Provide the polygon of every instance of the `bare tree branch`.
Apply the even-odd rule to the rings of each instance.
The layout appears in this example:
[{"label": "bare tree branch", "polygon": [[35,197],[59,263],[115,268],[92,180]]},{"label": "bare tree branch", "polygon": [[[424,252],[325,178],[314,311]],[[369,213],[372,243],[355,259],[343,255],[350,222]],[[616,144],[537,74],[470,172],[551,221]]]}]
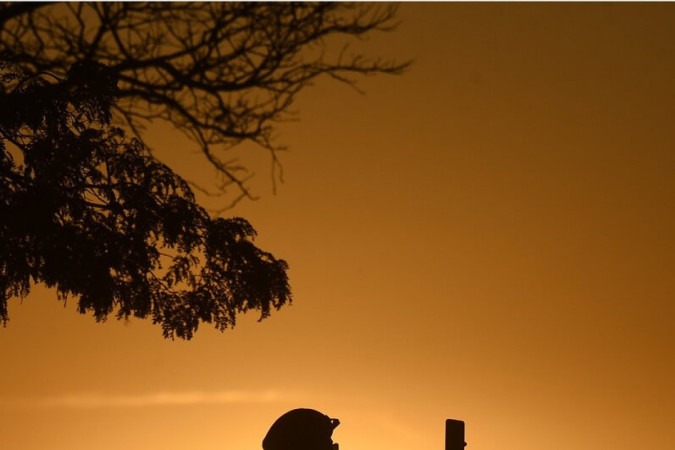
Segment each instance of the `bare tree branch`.
[{"label": "bare tree branch", "polygon": [[243,142],[253,142],[269,153],[274,183],[278,180],[281,165],[278,153],[282,147],[272,137],[277,124],[284,120],[297,95],[318,78],[325,76],[357,88],[355,76],[375,74],[401,74],[409,64],[383,60],[352,52],[350,43],[364,39],[374,32],[392,30],[397,7],[390,5],[322,2],[318,3],[261,3],[255,2],[153,3],[112,3],[60,4],[48,5],[10,4],[0,11],[0,23],[5,23],[0,34],[0,53],[30,73],[48,71],[63,76],[74,63],[94,60],[107,65],[119,77],[120,89],[116,112],[138,138],[143,139],[143,124],[151,120],[169,121],[198,145],[207,161],[230,181],[222,189],[236,188],[236,197],[254,198],[245,182],[248,178],[237,161],[226,162],[222,155]]}]

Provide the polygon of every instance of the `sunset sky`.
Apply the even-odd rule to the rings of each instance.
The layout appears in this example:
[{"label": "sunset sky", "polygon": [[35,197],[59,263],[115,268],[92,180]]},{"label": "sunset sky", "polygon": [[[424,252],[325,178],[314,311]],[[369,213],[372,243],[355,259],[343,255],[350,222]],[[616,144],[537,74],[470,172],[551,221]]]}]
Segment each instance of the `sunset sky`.
[{"label": "sunset sky", "polygon": [[[673,450],[675,443],[675,4],[450,4],[401,4],[399,29],[362,43],[365,52],[415,61],[405,75],[368,77],[359,82],[366,95],[325,79],[302,94],[296,106],[299,120],[280,125],[278,140],[291,148],[282,157],[285,181],[274,196],[264,153],[250,159],[257,174],[252,186],[260,201],[241,203],[229,213],[247,218],[258,231],[257,245],[288,261],[295,302],[260,323],[254,315],[242,317],[236,329],[221,333],[204,326],[190,342],[163,340],[160,328],[145,321],[95,323],[92,317],[77,315],[73,299],[64,307],[52,292],[38,286],[27,299],[10,301],[10,323],[0,330],[0,445],[3,450],[259,450],[265,433],[276,417],[295,407],[312,407],[342,421],[333,436],[343,450],[443,450],[445,418],[465,420],[468,450]],[[166,128],[153,130],[152,143],[189,178],[211,181],[213,172],[191,156],[190,142]]]}]

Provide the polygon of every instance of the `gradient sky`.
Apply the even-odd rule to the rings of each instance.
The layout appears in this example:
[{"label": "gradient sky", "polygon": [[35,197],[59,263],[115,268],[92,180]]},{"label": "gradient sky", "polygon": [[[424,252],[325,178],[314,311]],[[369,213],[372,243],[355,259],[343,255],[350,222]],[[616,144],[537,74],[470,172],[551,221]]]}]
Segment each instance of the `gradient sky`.
[{"label": "gradient sky", "polygon": [[[296,407],[314,407],[342,421],[334,436],[344,450],[443,450],[444,418],[465,419],[470,450],[670,450],[675,442],[675,202],[675,4],[403,4],[399,30],[363,43],[373,53],[416,60],[411,70],[401,77],[374,77],[361,80],[366,96],[327,80],[306,91],[297,104],[300,121],[281,126],[279,140],[292,148],[283,158],[285,181],[273,196],[264,155],[252,157],[258,175],[253,185],[261,200],[241,204],[230,213],[248,218],[259,232],[258,245],[289,261],[295,303],[259,324],[254,316],[241,318],[237,329],[221,334],[205,326],[191,342],[168,341],[147,321],[97,323],[75,313],[73,300],[64,308],[53,293],[39,287],[22,303],[10,302],[10,324],[0,332],[0,434],[3,450],[257,450],[268,427],[281,413]],[[164,129],[155,131],[155,145],[187,175],[210,181],[211,172],[189,157],[189,143]]]}]

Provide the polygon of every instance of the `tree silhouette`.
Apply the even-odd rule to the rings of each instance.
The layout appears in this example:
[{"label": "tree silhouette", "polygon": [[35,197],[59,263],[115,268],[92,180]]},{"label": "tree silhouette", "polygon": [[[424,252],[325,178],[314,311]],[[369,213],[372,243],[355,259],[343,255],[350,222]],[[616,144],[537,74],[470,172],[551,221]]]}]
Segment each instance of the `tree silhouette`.
[{"label": "tree silhouette", "polygon": [[[213,217],[197,203],[193,189],[203,189],[183,179],[151,153],[143,141],[144,124],[153,120],[166,120],[191,137],[220,175],[218,189],[223,193],[235,186],[238,198],[253,197],[246,186],[247,169],[228,157],[228,151],[247,140],[269,151],[273,167],[278,168],[277,152],[283,148],[271,141],[275,123],[283,119],[297,93],[322,74],[352,84],[349,74],[400,73],[406,66],[347,54],[346,40],[389,27],[396,11],[389,7],[326,3],[122,3],[66,4],[8,3],[0,5],[0,215],[0,321],[8,321],[7,304],[10,297],[28,295],[33,282],[56,288],[60,298],[77,297],[79,312],[92,312],[98,321],[114,313],[118,318],[151,316],[162,328],[165,337],[190,339],[201,322],[213,323],[220,330],[235,326],[237,314],[255,309],[264,317],[292,300],[285,262],[253,245],[255,230],[245,219]],[[327,44],[336,40],[338,51]]]},{"label": "tree silhouette", "polygon": [[392,26],[396,7],[369,4],[315,3],[296,2],[292,3],[227,2],[161,3],[116,2],[112,3],[69,3],[41,6],[10,3],[0,10],[0,56],[31,74],[50,73],[62,78],[75,63],[94,61],[107,65],[119,80],[118,102],[113,107],[117,118],[142,141],[144,127],[150,119],[168,121],[194,141],[208,161],[219,173],[219,191],[234,188],[236,199],[253,196],[245,184],[251,172],[228,151],[245,142],[253,143],[269,152],[273,168],[279,169],[278,152],[284,148],[272,140],[275,124],[286,118],[296,95],[318,77],[324,75],[353,85],[354,74],[399,73],[408,65],[369,58],[350,52],[349,43],[378,30],[389,30]]}]

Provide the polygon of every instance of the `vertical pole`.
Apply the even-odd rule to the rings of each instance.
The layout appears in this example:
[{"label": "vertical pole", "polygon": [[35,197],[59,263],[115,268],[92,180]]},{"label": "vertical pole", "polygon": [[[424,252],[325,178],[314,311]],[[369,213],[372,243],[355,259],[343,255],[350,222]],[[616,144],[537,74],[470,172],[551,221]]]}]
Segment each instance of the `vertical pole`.
[{"label": "vertical pole", "polygon": [[464,421],[452,419],[446,419],[445,444],[445,450],[464,450],[466,445],[465,438],[465,425]]}]

